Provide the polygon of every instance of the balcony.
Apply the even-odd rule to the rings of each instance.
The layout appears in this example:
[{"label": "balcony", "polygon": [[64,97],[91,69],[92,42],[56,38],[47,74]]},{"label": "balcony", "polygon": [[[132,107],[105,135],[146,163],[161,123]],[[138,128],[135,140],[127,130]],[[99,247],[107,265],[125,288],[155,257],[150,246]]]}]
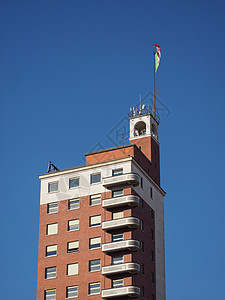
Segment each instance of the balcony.
[{"label": "balcony", "polygon": [[140,266],[138,263],[128,262],[130,263],[125,263],[112,265],[106,266],[102,268],[102,275],[109,276],[119,274],[129,273],[130,274],[136,274],[140,272]]},{"label": "balcony", "polygon": [[136,286],[124,286],[126,287],[114,288],[103,290],[102,291],[102,297],[103,299],[112,298],[117,298],[126,296],[134,298],[140,296],[140,288]]},{"label": "balcony", "polygon": [[109,177],[103,178],[103,186],[109,189],[113,187],[117,187],[127,185],[131,185],[135,186],[139,185],[139,175],[134,173],[131,173],[127,174],[123,174],[115,176],[111,176]]},{"label": "balcony", "polygon": [[139,205],[139,197],[135,195],[126,195],[128,196],[124,196],[107,199],[103,200],[102,207],[108,210],[109,210],[112,208],[123,206],[128,206],[135,207]]},{"label": "balcony", "polygon": [[113,242],[102,244],[102,252],[107,253],[117,252],[122,251],[128,251],[126,250],[133,251],[138,251],[140,248],[140,242],[137,240],[130,239],[132,240],[127,240],[115,242]]},{"label": "balcony", "polygon": [[118,229],[122,229],[126,228],[131,229],[135,229],[139,227],[139,219],[135,217],[125,217],[127,218],[123,218],[111,220],[103,222],[102,223],[102,229],[108,232],[109,231],[115,230]]}]

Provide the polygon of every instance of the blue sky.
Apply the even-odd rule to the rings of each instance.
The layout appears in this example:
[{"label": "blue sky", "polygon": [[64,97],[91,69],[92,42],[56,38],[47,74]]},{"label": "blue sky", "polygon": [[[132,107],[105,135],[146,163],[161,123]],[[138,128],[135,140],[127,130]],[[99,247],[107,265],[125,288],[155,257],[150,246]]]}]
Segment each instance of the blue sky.
[{"label": "blue sky", "polygon": [[148,94],[152,92],[152,58],[153,44],[158,43],[162,49],[162,57],[156,80],[156,92],[158,100],[158,110],[161,120],[159,129],[161,153],[161,186],[168,192],[165,201],[166,282],[167,300],[199,300],[224,299],[224,253],[225,249],[224,234],[224,210],[225,126],[224,122],[225,100],[224,15],[225,1],[136,1],[132,0],[84,1],[78,0],[30,1],[0,0],[0,34],[1,38],[0,59],[0,126],[2,143],[1,148],[1,235],[2,239],[1,248],[2,299],[24,299],[35,299],[38,245],[39,199],[39,174],[45,173],[49,159],[60,169],[68,168],[84,164],[84,153],[100,147],[108,148],[121,143],[121,137],[115,135],[122,124],[127,124],[128,107],[137,105],[140,93],[149,100]]}]

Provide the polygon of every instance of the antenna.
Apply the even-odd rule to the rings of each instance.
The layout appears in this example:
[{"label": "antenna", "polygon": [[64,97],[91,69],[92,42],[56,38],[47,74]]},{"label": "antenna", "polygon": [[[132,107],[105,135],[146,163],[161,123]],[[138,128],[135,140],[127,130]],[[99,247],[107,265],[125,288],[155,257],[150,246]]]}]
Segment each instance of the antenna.
[{"label": "antenna", "polygon": [[141,93],[140,95],[140,113],[141,111]]}]

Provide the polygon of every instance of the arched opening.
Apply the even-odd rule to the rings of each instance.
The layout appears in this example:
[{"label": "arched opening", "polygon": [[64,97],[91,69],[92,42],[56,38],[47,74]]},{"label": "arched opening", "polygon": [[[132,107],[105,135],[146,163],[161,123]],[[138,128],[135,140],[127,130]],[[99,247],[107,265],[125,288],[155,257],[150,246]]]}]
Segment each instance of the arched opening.
[{"label": "arched opening", "polygon": [[153,122],[151,130],[151,134],[155,137],[157,137],[157,128],[155,124]]},{"label": "arched opening", "polygon": [[147,134],[146,133],[146,124],[142,121],[140,121],[136,123],[134,127],[134,132],[135,136],[139,136]]}]

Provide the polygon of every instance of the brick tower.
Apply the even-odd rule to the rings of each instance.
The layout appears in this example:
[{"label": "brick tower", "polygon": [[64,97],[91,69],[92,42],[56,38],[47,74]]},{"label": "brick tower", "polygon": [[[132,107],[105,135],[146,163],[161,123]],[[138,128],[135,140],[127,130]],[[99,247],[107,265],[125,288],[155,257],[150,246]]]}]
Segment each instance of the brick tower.
[{"label": "brick tower", "polygon": [[130,144],[123,146],[102,150],[85,154],[87,163],[83,166],[41,175],[39,246],[38,267],[37,300],[54,300],[77,299],[88,300],[111,299],[124,300],[133,298],[155,300],[165,300],[165,270],[164,247],[164,199],[165,193],[160,185],[159,145],[158,138],[158,121],[149,110],[133,111],[130,116]]}]

